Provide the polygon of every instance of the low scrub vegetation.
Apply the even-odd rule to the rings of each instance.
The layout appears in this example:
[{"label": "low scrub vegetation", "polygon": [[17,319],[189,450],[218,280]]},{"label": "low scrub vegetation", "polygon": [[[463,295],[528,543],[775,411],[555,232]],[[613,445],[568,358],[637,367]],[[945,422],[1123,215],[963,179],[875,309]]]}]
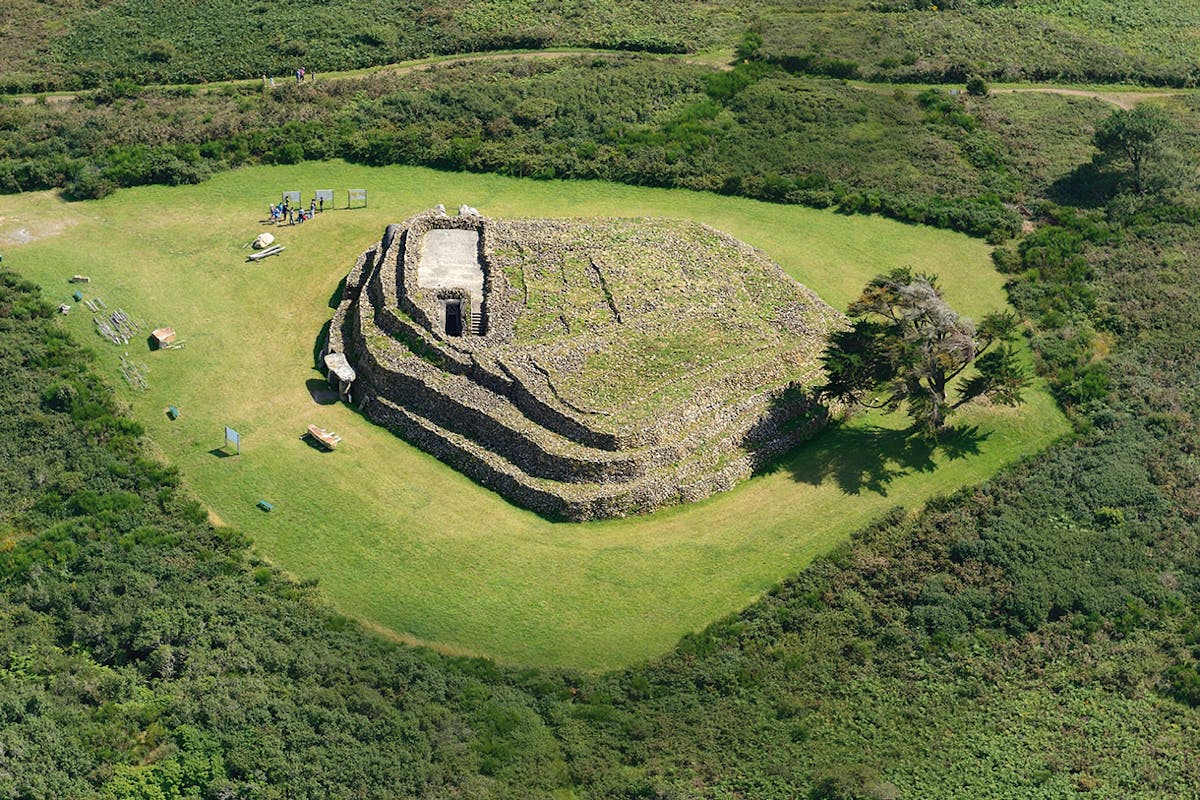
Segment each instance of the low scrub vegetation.
[{"label": "low scrub vegetation", "polygon": [[[1046,0],[1018,5],[980,0],[952,0],[942,3],[911,0],[858,3],[841,0],[815,0],[803,12],[767,7],[756,26],[764,41],[752,54],[798,72],[885,82],[962,84],[973,77],[1004,81],[1042,81],[1115,83],[1126,82],[1176,86],[1192,85],[1196,77],[1197,44],[1193,32],[1200,19],[1196,9],[1161,0],[1133,5],[1106,0]],[[855,7],[852,24],[847,24],[847,6]]]},{"label": "low scrub vegetation", "polygon": [[740,59],[765,58],[795,71],[840,78],[961,84],[973,76],[999,80],[1120,81],[1184,86],[1196,78],[1198,13],[1193,7],[1163,0],[1132,4],[1108,0],[1040,0],[1019,5],[981,0],[807,0],[800,7],[767,0],[743,0],[718,6],[696,2],[594,2],[589,4],[466,1],[446,8],[417,0],[332,0],[300,12],[289,4],[220,0],[203,4],[11,0],[1,17],[10,46],[0,57],[0,91],[76,90],[128,79],[141,83],[196,83],[264,75],[291,76],[298,67],[325,73],[437,55],[521,48],[590,47],[668,54],[727,47]]},{"label": "low scrub vegetation", "polygon": [[1052,376],[1080,431],[1077,438],[979,487],[936,502],[915,518],[896,512],[743,612],[684,640],[670,655],[644,666],[600,676],[550,670],[518,671],[387,644],[325,608],[310,585],[293,583],[248,554],[236,532],[212,529],[173,471],[142,455],[138,426],[125,418],[34,289],[6,272],[0,283],[0,364],[21,376],[1,393],[0,615],[0,709],[6,709],[4,790],[31,796],[327,796],[331,794],[521,797],[567,789],[582,797],[671,795],[787,797],[1093,793],[1129,796],[1182,796],[1200,779],[1193,749],[1200,727],[1196,698],[1196,530],[1200,493],[1188,456],[1197,432],[1189,389],[1200,381],[1200,364],[1193,355],[1200,317],[1188,297],[1200,251],[1193,225],[1165,221],[1149,201],[1119,220],[1045,206],[1041,230],[997,257],[1013,273],[1012,297],[1031,329],[1041,369]]},{"label": "low scrub vegetation", "polygon": [[598,2],[581,5],[557,1],[533,5],[519,0],[458,3],[448,7],[414,0],[333,0],[301,9],[288,3],[219,1],[200,4],[85,2],[70,0],[50,5],[32,0],[13,0],[0,18],[13,46],[0,56],[0,92],[72,90],[107,86],[117,81],[180,84],[268,76],[291,81],[297,69],[304,68],[310,80],[314,75],[447,54],[560,47],[578,47],[665,53],[688,52],[732,41],[744,25],[754,1],[718,12],[694,0],[665,6],[645,0],[624,3]]},{"label": "low scrub vegetation", "polygon": [[[690,188],[859,213],[873,213],[1003,239],[1017,232],[1021,219],[1010,204],[1024,197],[1030,181],[1002,148],[1012,120],[988,110],[986,97],[965,104],[943,92],[913,95],[849,87],[836,81],[793,77],[766,65],[752,63],[724,73],[678,61],[607,57],[458,65],[424,72],[282,86],[270,92],[257,85],[184,96],[165,90],[96,96],[76,104],[0,108],[0,127],[13,134],[0,143],[0,189],[8,191],[61,187],[73,198],[99,197],[123,185],[193,183],[218,170],[250,163],[291,163],[339,156],[370,165],[400,163],[543,178],[596,178],[636,184]],[[1075,114],[1088,119],[1087,105]]]}]

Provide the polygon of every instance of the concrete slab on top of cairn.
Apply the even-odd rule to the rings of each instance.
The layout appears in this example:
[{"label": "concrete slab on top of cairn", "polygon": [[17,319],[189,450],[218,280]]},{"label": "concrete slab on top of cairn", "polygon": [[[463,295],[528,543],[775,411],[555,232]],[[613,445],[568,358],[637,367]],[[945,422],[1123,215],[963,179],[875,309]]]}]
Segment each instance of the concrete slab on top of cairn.
[{"label": "concrete slab on top of cairn", "polygon": [[810,388],[822,380],[819,359],[828,332],[845,324],[843,317],[757,250],[719,231],[691,221],[660,219],[489,219],[473,211],[450,217],[435,209],[388,228],[381,240],[365,251],[350,272],[323,354],[343,354],[356,373],[355,394],[367,416],[514,501],[548,517],[581,520],[629,515],[700,498],[727,489],[823,426],[827,412],[812,399]]}]

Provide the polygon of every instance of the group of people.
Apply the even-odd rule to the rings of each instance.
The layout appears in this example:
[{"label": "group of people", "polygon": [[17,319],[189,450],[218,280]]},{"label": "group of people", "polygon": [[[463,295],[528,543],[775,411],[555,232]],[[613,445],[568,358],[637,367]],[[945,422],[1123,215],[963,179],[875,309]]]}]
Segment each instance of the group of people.
[{"label": "group of people", "polygon": [[292,207],[290,203],[290,198],[286,197],[281,201],[268,207],[271,221],[275,224],[297,224],[313,218],[316,214],[323,211],[324,199],[313,198],[310,202],[308,209]]},{"label": "group of people", "polygon": [[[306,78],[315,79],[315,73],[309,74],[304,67],[299,67],[293,73],[296,80],[297,84],[303,83]],[[264,86],[273,88],[277,85],[273,76],[269,77],[264,73],[263,78]]]}]

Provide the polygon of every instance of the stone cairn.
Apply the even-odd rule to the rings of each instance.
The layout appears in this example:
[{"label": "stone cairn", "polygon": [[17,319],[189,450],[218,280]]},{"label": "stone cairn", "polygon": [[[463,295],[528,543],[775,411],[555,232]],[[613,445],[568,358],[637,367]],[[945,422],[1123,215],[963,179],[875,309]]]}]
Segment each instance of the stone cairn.
[{"label": "stone cairn", "polygon": [[[689,390],[665,410],[639,417],[584,406],[559,392],[553,377],[573,368],[580,352],[595,352],[626,328],[645,334],[672,323],[650,300],[620,301],[608,290],[616,268],[605,268],[601,249],[590,260],[589,279],[612,313],[601,334],[585,331],[570,342],[573,350],[523,342],[519,324],[526,309],[525,288],[510,281],[514,259],[553,260],[560,250],[596,240],[600,248],[608,230],[629,231],[630,221],[490,220],[465,204],[454,217],[441,206],[387,228],[381,240],[362,253],[349,273],[322,355],[343,353],[356,372],[353,396],[366,416],[518,504],[550,518],[576,521],[623,516],[696,500],[731,487],[823,427],[828,413],[806,389],[820,378],[815,356],[828,331],[845,323],[839,314],[751,248],[713,229],[693,226],[722,246],[753,258],[767,281],[783,287],[790,301],[778,310],[780,342],[807,354],[812,363],[802,371],[785,358],[757,362],[753,369],[712,369],[713,377],[687,375]],[[478,309],[465,289],[421,287],[418,278],[427,233],[442,230],[469,231],[478,235],[478,264],[483,273],[483,300]],[[452,336],[444,328],[444,303],[457,302],[467,323],[463,335]]]}]

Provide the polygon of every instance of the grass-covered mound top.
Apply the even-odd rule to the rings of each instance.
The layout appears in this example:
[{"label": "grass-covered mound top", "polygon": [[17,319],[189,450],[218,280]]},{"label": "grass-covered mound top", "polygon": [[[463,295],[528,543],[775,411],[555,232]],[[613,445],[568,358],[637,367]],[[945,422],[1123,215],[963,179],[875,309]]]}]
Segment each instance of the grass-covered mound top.
[{"label": "grass-covered mound top", "polygon": [[754,249],[705,225],[677,220],[605,219],[584,221],[522,221],[495,223],[491,255],[492,266],[501,270],[519,306],[511,339],[496,356],[513,366],[542,372],[558,397],[605,428],[652,425],[663,414],[715,384],[737,382],[747,393],[790,381],[812,382],[818,368],[816,358],[837,315],[829,306]]},{"label": "grass-covered mound top", "polygon": [[453,217],[433,211],[389,228],[378,245],[365,252],[347,279],[345,295],[331,329],[327,352],[345,353],[360,375],[352,394],[369,416],[519,503],[551,516],[579,519],[622,515],[691,500],[728,488],[818,428],[826,417],[807,389],[821,379],[818,357],[828,332],[842,323],[838,313],[754,248],[703,224],[664,219],[490,220],[469,212]]}]

